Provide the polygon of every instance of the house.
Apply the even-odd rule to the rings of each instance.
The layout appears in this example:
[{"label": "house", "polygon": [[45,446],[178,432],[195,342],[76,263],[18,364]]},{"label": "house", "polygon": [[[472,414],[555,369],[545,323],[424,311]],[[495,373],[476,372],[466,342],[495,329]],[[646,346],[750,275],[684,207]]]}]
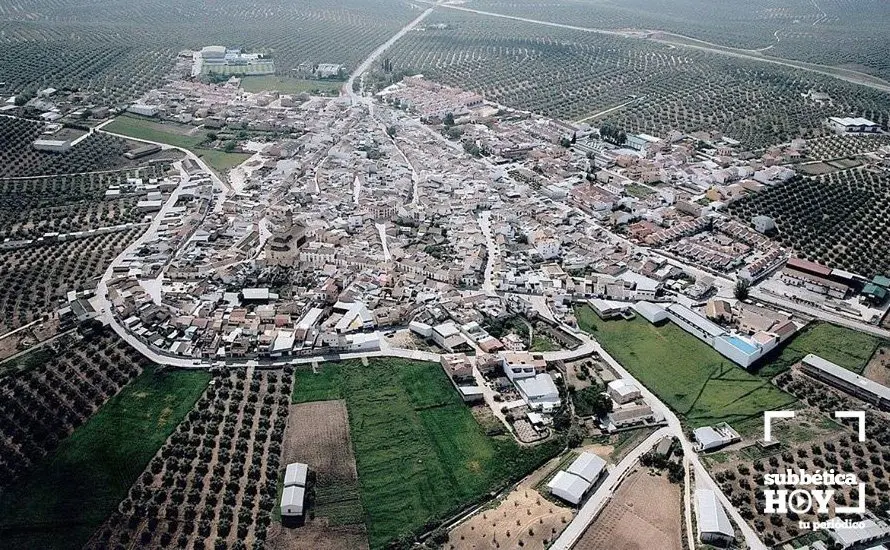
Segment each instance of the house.
[{"label": "house", "polygon": [[515,379],[514,383],[523,399],[530,409],[536,410],[551,411],[558,408],[561,404],[558,390],[551,376],[545,372],[532,377],[526,377]]},{"label": "house", "polygon": [[717,449],[741,440],[741,436],[726,423],[721,423],[714,427],[708,426],[697,428],[692,432],[696,441],[696,449],[699,451],[708,451]]},{"label": "house", "polygon": [[707,318],[716,322],[722,322],[727,323],[732,321],[732,311],[729,303],[725,300],[715,298],[708,301],[706,308],[706,314]]},{"label": "house", "polygon": [[619,429],[643,423],[649,421],[655,420],[655,414],[649,405],[644,403],[640,404],[629,403],[615,408],[606,416],[604,423],[606,431],[613,432]]},{"label": "house", "polygon": [[628,403],[640,398],[641,394],[639,388],[623,379],[617,379],[608,383],[607,390],[608,395],[615,403],[620,405]]},{"label": "house", "polygon": [[457,327],[453,322],[446,322],[432,328],[432,340],[442,348],[450,352],[454,352],[462,348],[467,348],[471,347],[467,343]]},{"label": "house", "polygon": [[873,381],[813,354],[809,354],[800,362],[800,369],[807,374],[832,386],[848,393],[855,397],[872,404],[884,410],[890,411],[890,388]]},{"label": "house", "polygon": [[769,233],[775,231],[776,227],[775,221],[771,218],[767,216],[763,215],[753,217],[752,221],[755,231],[764,234]]},{"label": "house", "polygon": [[305,487],[293,486],[284,487],[280,504],[280,512],[282,516],[302,516],[304,512]]},{"label": "house", "polygon": [[533,355],[528,352],[501,352],[497,355],[501,359],[503,369],[508,379],[513,380],[524,378],[533,377],[540,373],[544,373],[546,369],[546,361],[539,359],[535,359]]},{"label": "house", "polygon": [[456,383],[466,382],[474,380],[472,365],[465,354],[443,354],[440,359],[440,363],[448,376]]},{"label": "house", "polygon": [[708,544],[720,546],[726,546],[735,540],[735,534],[732,525],[724,509],[713,490],[707,489],[696,489],[696,515],[699,541],[703,544]]}]

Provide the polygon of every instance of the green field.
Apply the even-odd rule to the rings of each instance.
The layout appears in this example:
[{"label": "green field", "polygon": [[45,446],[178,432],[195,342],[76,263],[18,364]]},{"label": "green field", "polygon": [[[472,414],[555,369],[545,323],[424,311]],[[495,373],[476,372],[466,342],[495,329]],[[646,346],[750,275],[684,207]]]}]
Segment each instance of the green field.
[{"label": "green field", "polygon": [[756,434],[762,425],[761,413],[765,410],[788,408],[797,402],[794,398],[771,385],[768,380],[743,370],[705,344],[672,323],[656,326],[639,317],[632,320],[602,321],[587,305],[576,310],[579,326],[590,334],[621,364],[686,421],[692,428],[726,421],[744,435]]},{"label": "green field", "polygon": [[227,153],[219,150],[204,148],[199,145],[205,141],[206,132],[199,130],[192,134],[194,128],[186,125],[170,123],[161,123],[144,118],[127,115],[123,115],[116,118],[110,123],[102,128],[106,131],[133,137],[167,144],[189,150],[202,159],[222,177],[227,171],[249,158],[250,154],[240,153]]},{"label": "green field", "polygon": [[807,326],[784,345],[778,355],[765,361],[758,371],[761,376],[772,377],[789,368],[810,352],[850,370],[861,374],[871,357],[882,342],[879,338],[850,329],[823,322],[818,322]]},{"label": "green field", "polygon": [[29,475],[21,479],[0,497],[0,548],[79,549],[126,495],[130,487],[205,389],[210,377],[206,371],[183,371],[157,372],[151,367],[101,408],[90,420],[62,442],[58,449],[39,463]]},{"label": "green field", "polygon": [[297,370],[294,402],[346,398],[362,496],[372,548],[383,548],[388,541],[423,528],[427,523],[447,516],[510,480],[529,472],[558,451],[556,442],[527,450],[521,449],[508,437],[492,438],[486,436],[438,364],[392,360],[374,360],[366,367],[355,361],[324,365],[318,375],[306,370]]},{"label": "green field", "polygon": [[343,81],[317,80],[306,80],[269,75],[267,76],[254,76],[242,77],[241,86],[245,91],[253,93],[265,91],[276,91],[286,94],[293,94],[305,92],[313,94],[336,95],[338,91],[343,85]]}]

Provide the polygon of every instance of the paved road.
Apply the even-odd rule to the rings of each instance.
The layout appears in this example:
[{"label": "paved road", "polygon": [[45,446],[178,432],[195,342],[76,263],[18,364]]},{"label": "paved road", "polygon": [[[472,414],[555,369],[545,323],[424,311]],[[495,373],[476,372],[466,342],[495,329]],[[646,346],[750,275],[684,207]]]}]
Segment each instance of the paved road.
[{"label": "paved road", "polygon": [[616,465],[609,469],[607,477],[585,503],[573,520],[550,547],[550,550],[569,550],[580,538],[602,509],[612,497],[620,484],[639,460],[641,456],[650,450],[662,439],[673,435],[669,428],[665,427],[656,431],[635,448]]},{"label": "paved road", "polygon": [[499,250],[492,234],[491,227],[490,216],[491,212],[486,210],[480,213],[479,217],[477,218],[480,229],[485,239],[487,251],[487,260],[482,288],[485,293],[490,296],[495,294],[496,290],[493,281],[493,275],[495,263],[499,260]]},{"label": "paved road", "polygon": [[368,70],[377,58],[397,41],[427,17],[433,11],[433,7],[430,7],[417,17],[406,25],[395,34],[377,48],[351,73],[348,79],[342,88],[342,93],[349,97],[354,105],[363,101],[363,100],[353,89],[355,79]]}]

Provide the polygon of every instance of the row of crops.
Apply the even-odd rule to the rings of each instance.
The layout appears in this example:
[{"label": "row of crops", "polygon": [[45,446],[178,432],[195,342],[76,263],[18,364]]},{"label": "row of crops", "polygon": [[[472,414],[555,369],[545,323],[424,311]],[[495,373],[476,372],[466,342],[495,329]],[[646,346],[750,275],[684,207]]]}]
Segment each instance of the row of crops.
[{"label": "row of crops", "polygon": [[420,11],[399,0],[379,0],[372,3],[359,0],[279,1],[257,3],[249,0],[220,0],[213,2],[195,0],[137,3],[114,0],[60,2],[23,0],[0,7],[0,81],[9,93],[48,86],[92,92],[95,100],[105,105],[129,101],[162,83],[179,50],[213,44],[221,44],[272,53],[278,72],[289,75],[300,63],[338,62],[351,68]]},{"label": "row of crops", "polygon": [[[663,136],[669,131],[719,130],[753,148],[760,148],[801,136],[814,137],[828,133],[822,124],[826,117],[849,112],[886,124],[890,121],[890,95],[800,70],[641,40],[538,25],[519,21],[441,9],[428,18],[426,27],[404,36],[389,53],[395,69],[419,73],[448,84],[476,90],[490,100],[568,120],[577,120],[635,99],[633,103],[598,120],[632,131],[640,131]],[[816,102],[803,97],[812,89],[830,94],[831,102]],[[435,23],[444,23],[448,28],[434,28]]]}]

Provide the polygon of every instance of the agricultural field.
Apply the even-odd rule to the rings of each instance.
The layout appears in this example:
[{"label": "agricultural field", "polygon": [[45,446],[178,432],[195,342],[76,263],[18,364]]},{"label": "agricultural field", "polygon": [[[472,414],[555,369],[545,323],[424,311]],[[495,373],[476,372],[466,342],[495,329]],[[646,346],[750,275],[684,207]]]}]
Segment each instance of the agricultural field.
[{"label": "agricultural field", "polygon": [[[786,421],[776,437],[780,447],[772,451],[764,451],[754,446],[735,452],[721,453],[720,459],[712,468],[716,480],[742,515],[769,545],[779,544],[806,534],[798,528],[798,520],[812,521],[816,516],[774,514],[766,518],[760,512],[763,508],[762,480],[764,472],[783,472],[787,469],[812,471],[833,469],[839,472],[852,472],[865,484],[866,508],[888,518],[890,502],[888,495],[890,474],[890,423],[885,413],[866,411],[866,442],[858,442],[856,423],[834,424],[829,415],[836,410],[861,410],[864,406],[848,396],[798,372],[788,371],[777,377],[778,386],[798,397],[808,406],[793,420]],[[834,504],[853,505],[859,499],[850,486],[839,488],[834,500]]]},{"label": "agricultural field", "polygon": [[516,2],[512,0],[473,0],[463,5],[469,8],[578,26],[608,29],[643,29],[665,31],[724,46],[740,48],[761,55],[850,68],[890,78],[890,49],[877,38],[886,19],[886,6],[879,0],[869,0],[853,3],[848,0],[830,0],[816,4],[805,0],[792,0],[779,5],[769,0],[756,0],[744,3],[712,2],[705,0],[625,0],[621,2],[573,2],[569,0],[549,0],[545,2]]},{"label": "agricultural field", "polygon": [[632,320],[603,321],[587,306],[575,309],[579,327],[589,333],[623,366],[677,413],[692,428],[726,421],[744,436],[754,435],[762,429],[762,411],[767,410],[780,410],[795,406],[796,399],[772,386],[769,381],[739,368],[708,346],[672,323],[656,326],[639,317]]},{"label": "agricultural field", "polygon": [[666,474],[653,474],[646,468],[637,468],[620,485],[614,496],[596,519],[584,533],[574,548],[578,550],[633,550],[641,548],[658,548],[662,550],[682,550],[683,546],[681,531],[683,527],[681,497],[682,486],[670,482]]},{"label": "agricultural field", "polygon": [[34,150],[32,141],[41,137],[42,123],[21,119],[0,117],[0,142],[3,146],[0,150],[0,178],[69,174],[127,167],[134,164],[122,155],[133,147],[122,139],[99,133],[92,134],[65,153],[58,153]]},{"label": "agricultural field", "polygon": [[65,299],[67,291],[84,289],[93,287],[115,257],[145,230],[145,226],[137,225],[120,231],[67,240],[49,241],[27,247],[0,251],[0,333],[19,327],[56,310]]},{"label": "agricultural field", "polygon": [[155,164],[144,168],[93,173],[8,179],[0,178],[0,239],[10,238],[14,240],[38,238],[49,232],[66,233],[138,222],[144,217],[135,208],[139,198],[135,195],[123,195],[113,198],[104,197],[110,186],[125,183],[128,177],[161,178],[169,168],[170,164]]},{"label": "agricultural field", "polygon": [[262,547],[275,505],[282,439],[288,414],[292,380],[288,373],[280,371],[244,369],[217,369],[211,372],[212,383],[131,486],[115,512],[93,536],[85,547],[99,549],[134,544],[141,548],[221,548]]},{"label": "agricultural field", "polygon": [[372,360],[367,368],[357,361],[323,364],[318,375],[309,370],[297,370],[293,399],[298,403],[318,400],[345,399],[348,411],[351,436],[356,457],[361,494],[371,548],[381,548],[394,539],[409,540],[418,532],[472,503],[484,499],[488,492],[531,471],[556,452],[556,443],[521,450],[509,436],[487,437],[438,364],[387,359]]},{"label": "agricultural field", "polygon": [[781,347],[778,355],[767,360],[757,368],[758,375],[770,378],[786,370],[803,359],[808,354],[812,353],[859,374],[861,374],[872,357],[883,341],[873,336],[861,332],[824,322],[817,322],[809,325],[797,333]]},{"label": "agricultural field", "polygon": [[484,509],[460,524],[449,533],[448,542],[443,545],[446,550],[482,550],[520,547],[526,550],[544,550],[558,537],[575,515],[575,511],[544,497],[537,487],[561,466],[566,464],[562,457],[557,457],[519,483],[513,490],[491,506]]},{"label": "agricultural field", "polygon": [[775,220],[778,231],[777,240],[784,246],[794,249],[798,256],[830,266],[858,273],[869,278],[877,274],[890,274],[890,171],[855,168],[813,177],[798,176],[783,184],[776,185],[732,203],[728,211],[745,224],[755,215],[767,215]]},{"label": "agricultural field", "polygon": [[344,82],[339,81],[319,80],[308,80],[274,76],[253,76],[241,78],[241,88],[248,92],[259,92],[271,90],[277,91],[284,94],[296,94],[306,92],[327,95],[337,95]]},{"label": "agricultural field", "polygon": [[249,158],[251,154],[232,152],[231,153],[202,146],[207,140],[207,132],[190,126],[171,123],[161,123],[134,116],[122,115],[103,128],[106,131],[131,137],[164,143],[189,150],[204,160],[222,177],[231,169]]},{"label": "agricultural field", "polygon": [[368,547],[355,460],[352,450],[347,409],[343,400],[304,403],[291,406],[284,438],[281,465],[296,462],[306,463],[315,478],[312,493],[314,497],[305,524],[296,528],[284,527],[273,523],[266,542],[277,550],[336,550],[342,548],[359,549]]},{"label": "agricultural field", "polygon": [[[9,548],[79,549],[126,495],[127,490],[206,387],[210,375],[202,371],[168,371],[149,365],[144,371],[96,412],[89,420],[60,443],[57,449],[35,464],[30,471],[0,495],[0,538]],[[70,392],[74,414],[88,414],[93,408],[79,405],[78,394],[95,384],[103,393],[107,391],[100,383],[103,378],[110,378],[114,386],[118,376],[141,368],[123,352],[112,354],[100,347],[87,347],[86,355],[98,354],[91,367],[86,367],[79,351],[69,350],[71,365],[64,371],[66,378],[54,378],[54,385]],[[83,369],[83,378],[74,377],[75,369]],[[62,398],[61,411],[69,408]],[[39,399],[26,404],[33,409]]]},{"label": "agricultural field", "polygon": [[96,334],[90,333],[88,337],[79,338],[76,333],[66,335],[44,347],[24,355],[5,364],[0,379],[0,450],[0,489],[7,487],[19,476],[31,470],[44,456],[53,451],[70,433],[90,419],[93,413],[141,372],[145,365],[144,359],[106,328]]},{"label": "agricultural field", "polygon": [[360,0],[297,2],[275,0],[259,4],[250,0],[221,0],[210,5],[200,0],[188,0],[171,5],[163,3],[135,4],[110,0],[88,3],[25,2],[18,0],[0,8],[5,27],[0,42],[0,82],[6,82],[5,91],[14,92],[48,86],[77,88],[87,96],[85,100],[112,106],[129,101],[162,84],[180,50],[214,44],[230,45],[272,54],[278,74],[289,75],[302,63],[341,63],[352,69],[369,53],[423,10],[399,0],[379,0],[370,3]]},{"label": "agricultural field", "polygon": [[[410,33],[394,45],[389,55],[396,74],[419,73],[443,83],[481,92],[489,100],[567,120],[579,120],[621,105],[626,105],[599,118],[598,123],[606,123],[629,132],[643,132],[663,136],[672,131],[718,130],[752,148],[762,148],[798,137],[812,137],[829,134],[822,122],[839,112],[857,113],[885,125],[890,118],[890,94],[878,92],[814,73],[656,42],[545,26],[440,8],[426,19],[423,28]],[[830,94],[831,104],[814,102],[804,97],[812,89]],[[433,27],[441,22],[446,28]]]}]

